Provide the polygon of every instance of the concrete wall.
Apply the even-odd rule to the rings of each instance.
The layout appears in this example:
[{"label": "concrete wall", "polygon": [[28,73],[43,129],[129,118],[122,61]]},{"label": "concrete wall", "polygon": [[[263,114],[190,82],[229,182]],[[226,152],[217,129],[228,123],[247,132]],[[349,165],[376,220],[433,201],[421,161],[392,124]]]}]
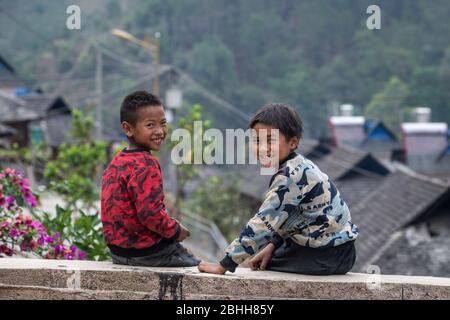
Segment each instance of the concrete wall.
[{"label": "concrete wall", "polygon": [[151,268],[120,266],[107,262],[1,258],[0,263],[0,299],[209,299],[450,299],[450,278],[396,276],[380,275],[380,286],[372,285],[375,275],[350,273],[342,276],[308,276],[265,271],[266,272],[254,272],[248,269],[238,268],[237,273],[220,276],[201,274],[194,268]]}]

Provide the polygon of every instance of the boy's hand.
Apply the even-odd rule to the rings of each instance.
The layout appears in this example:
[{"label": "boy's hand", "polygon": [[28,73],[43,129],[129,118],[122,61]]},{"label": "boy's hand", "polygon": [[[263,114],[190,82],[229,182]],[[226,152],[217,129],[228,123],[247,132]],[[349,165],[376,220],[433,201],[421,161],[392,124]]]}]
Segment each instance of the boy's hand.
[{"label": "boy's hand", "polygon": [[268,264],[272,257],[275,247],[272,243],[270,243],[251,259],[250,258],[249,264],[250,268],[255,271],[256,270],[265,270]]},{"label": "boy's hand", "polygon": [[221,275],[225,274],[226,270],[225,268],[224,268],[219,264],[210,263],[202,261],[198,266],[198,270],[201,272],[204,272],[213,274],[217,274]]},{"label": "boy's hand", "polygon": [[183,225],[179,224],[180,228],[180,233],[176,241],[178,242],[182,242],[184,240],[188,237],[190,236],[190,231],[186,228]]}]

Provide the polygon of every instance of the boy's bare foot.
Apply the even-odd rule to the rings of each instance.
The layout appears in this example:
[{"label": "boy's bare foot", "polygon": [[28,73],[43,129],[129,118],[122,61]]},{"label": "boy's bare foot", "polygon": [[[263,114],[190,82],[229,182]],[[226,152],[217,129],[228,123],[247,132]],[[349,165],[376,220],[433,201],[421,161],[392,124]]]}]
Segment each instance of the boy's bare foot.
[{"label": "boy's bare foot", "polygon": [[227,269],[223,268],[220,264],[211,263],[202,261],[198,266],[198,270],[201,272],[204,272],[214,274],[218,274],[220,275],[225,274],[226,270]]}]

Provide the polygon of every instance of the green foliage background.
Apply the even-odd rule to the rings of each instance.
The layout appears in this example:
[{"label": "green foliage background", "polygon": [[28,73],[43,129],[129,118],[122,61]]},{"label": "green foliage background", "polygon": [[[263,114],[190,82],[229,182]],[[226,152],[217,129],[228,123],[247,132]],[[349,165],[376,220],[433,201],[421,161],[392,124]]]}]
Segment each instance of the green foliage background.
[{"label": "green foliage background", "polygon": [[[0,0],[0,54],[4,55],[30,84],[52,89],[55,84],[44,67],[48,62],[56,75],[65,74],[73,65],[84,44],[94,36],[106,33],[113,27],[123,28],[141,38],[147,32],[161,31],[161,58],[163,64],[172,64],[188,72],[204,87],[250,114],[267,101],[283,101],[293,104],[301,113],[305,120],[307,135],[317,137],[326,133],[326,119],[335,103],[351,103],[357,106],[358,113],[380,118],[393,126],[399,121],[383,110],[393,110],[398,113],[415,106],[430,106],[433,110],[433,119],[450,122],[450,49],[449,32],[450,2],[445,0],[379,0],[296,0],[274,1],[250,0],[148,0],[48,1]],[[148,62],[147,53],[111,37],[107,40],[113,49],[134,61]],[[82,31],[70,31],[65,28],[65,10],[68,4],[78,4],[82,11]],[[382,29],[370,31],[366,28],[367,8],[372,3],[381,7]],[[123,75],[117,86],[125,89],[107,101],[109,114],[116,114],[120,99],[128,91],[125,84],[133,79],[133,75]],[[228,125],[243,126],[230,115],[227,120],[220,111],[208,109],[208,103],[191,96],[191,103],[201,102],[216,122],[228,121]],[[78,77],[93,77],[95,55],[89,55],[82,63]],[[106,63],[105,74],[117,72],[117,63]],[[70,90],[80,90],[79,96],[87,95],[75,81]]]}]

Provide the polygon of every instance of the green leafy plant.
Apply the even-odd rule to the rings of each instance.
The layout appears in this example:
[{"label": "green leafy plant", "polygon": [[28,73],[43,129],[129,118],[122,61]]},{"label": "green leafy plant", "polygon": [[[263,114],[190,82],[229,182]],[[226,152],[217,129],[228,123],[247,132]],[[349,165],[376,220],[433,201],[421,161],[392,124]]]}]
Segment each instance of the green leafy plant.
[{"label": "green leafy plant", "polygon": [[188,199],[182,205],[182,210],[185,209],[191,212],[194,212],[213,221],[218,227],[226,238],[231,241],[248,220],[252,212],[242,199],[239,191],[237,187],[239,182],[235,176],[227,177],[226,183],[219,176],[212,176],[198,185],[194,192],[190,194]]},{"label": "green leafy plant", "polygon": [[[191,164],[181,164],[176,166],[175,170],[177,183],[175,194],[174,208],[179,209],[181,201],[184,197],[184,192],[186,184],[189,180],[194,179],[200,174],[197,168]],[[211,121],[202,119],[202,106],[199,104],[194,104],[187,115],[179,118],[176,127],[187,130],[190,134],[192,140],[190,145],[193,145],[195,139],[202,139],[202,137],[196,137],[194,133],[194,121],[202,121],[202,132],[211,127]],[[169,142],[169,151],[178,143],[176,142]],[[194,153],[190,154],[191,159],[190,163],[194,163]],[[170,127],[169,130],[169,137],[174,128]],[[206,141],[202,143],[206,146],[211,142]]]},{"label": "green leafy plant", "polygon": [[96,203],[99,198],[99,190],[97,186],[102,168],[106,163],[107,146],[105,142],[92,140],[94,123],[91,117],[85,116],[79,111],[73,111],[72,125],[70,133],[70,142],[59,146],[56,159],[47,161],[44,170],[44,177],[48,184],[47,190],[61,196],[65,205],[56,207],[56,216],[46,213],[42,214],[43,223],[50,229],[60,233],[81,248],[86,251],[89,259],[103,260],[109,257],[106,244],[103,238],[101,223],[99,216],[99,208]]}]

